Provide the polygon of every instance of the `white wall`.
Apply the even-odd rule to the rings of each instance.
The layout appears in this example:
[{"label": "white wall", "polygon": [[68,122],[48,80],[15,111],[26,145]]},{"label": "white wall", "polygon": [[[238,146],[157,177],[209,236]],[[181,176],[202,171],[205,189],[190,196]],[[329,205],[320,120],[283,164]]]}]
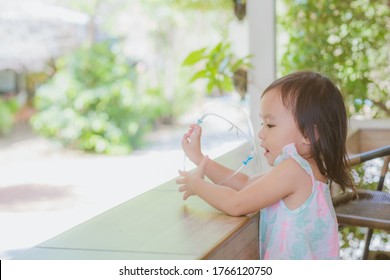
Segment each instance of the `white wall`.
[{"label": "white wall", "polygon": [[[249,92],[250,114],[251,119],[256,135],[260,128],[259,109],[259,102],[262,91],[276,78],[276,51],[275,40],[276,36],[275,15],[275,0],[247,0],[247,15],[249,23],[249,45],[250,53],[253,54],[252,62],[253,68],[250,72],[249,77],[249,84],[248,88]],[[268,166],[264,158],[261,157],[260,161],[261,170],[266,170]],[[263,154],[261,150],[259,154]]]}]

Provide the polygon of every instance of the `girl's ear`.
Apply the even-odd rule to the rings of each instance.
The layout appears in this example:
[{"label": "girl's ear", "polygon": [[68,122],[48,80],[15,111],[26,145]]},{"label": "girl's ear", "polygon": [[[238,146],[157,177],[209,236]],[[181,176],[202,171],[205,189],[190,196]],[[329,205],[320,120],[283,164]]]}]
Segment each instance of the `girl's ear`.
[{"label": "girl's ear", "polygon": [[303,140],[303,144],[308,145],[312,144],[311,143],[310,139],[308,137],[304,137]]},{"label": "girl's ear", "polygon": [[318,129],[316,124],[314,127],[315,138],[317,142],[319,138],[319,134]]},{"label": "girl's ear", "polygon": [[[303,144],[307,145],[311,145],[311,142],[309,137],[305,136],[303,136]],[[319,137],[318,129],[316,125],[315,124],[314,131],[316,141],[318,141]]]}]

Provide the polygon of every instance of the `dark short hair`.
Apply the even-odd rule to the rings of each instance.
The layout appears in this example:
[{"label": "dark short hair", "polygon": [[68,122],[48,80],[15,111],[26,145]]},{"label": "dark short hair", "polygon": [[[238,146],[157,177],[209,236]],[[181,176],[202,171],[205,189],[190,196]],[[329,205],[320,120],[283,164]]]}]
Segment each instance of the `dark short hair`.
[{"label": "dark short hair", "polygon": [[270,90],[276,88],[280,91],[283,104],[293,115],[301,134],[309,139],[311,143],[311,153],[318,166],[321,173],[341,186],[344,191],[346,186],[354,190],[354,185],[349,170],[346,148],[346,143],[348,122],[348,118],[342,96],[340,91],[334,83],[328,78],[318,73],[310,71],[301,71],[287,75],[276,80],[263,92],[262,97]]}]

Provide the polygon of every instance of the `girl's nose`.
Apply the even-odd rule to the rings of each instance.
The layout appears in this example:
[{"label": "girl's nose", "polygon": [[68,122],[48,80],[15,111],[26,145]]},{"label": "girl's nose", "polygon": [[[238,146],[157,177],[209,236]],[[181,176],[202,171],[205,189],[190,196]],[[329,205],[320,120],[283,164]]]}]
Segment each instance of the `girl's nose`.
[{"label": "girl's nose", "polygon": [[258,133],[258,137],[262,140],[264,140],[265,135],[264,134],[264,129],[263,131],[264,126],[262,124],[262,126]]}]

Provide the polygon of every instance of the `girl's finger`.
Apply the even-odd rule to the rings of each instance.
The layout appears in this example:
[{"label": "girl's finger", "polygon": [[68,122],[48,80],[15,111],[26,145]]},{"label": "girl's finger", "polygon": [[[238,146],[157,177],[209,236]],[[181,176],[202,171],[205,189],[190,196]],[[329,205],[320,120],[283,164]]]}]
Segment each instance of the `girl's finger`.
[{"label": "girl's finger", "polygon": [[179,170],[178,169],[179,174],[184,177],[187,177],[189,173],[185,171]]},{"label": "girl's finger", "polygon": [[193,124],[190,126],[193,132],[193,133],[198,134],[201,132],[201,128],[200,126],[196,124]]},{"label": "girl's finger", "polygon": [[188,138],[192,135],[192,132],[188,131],[190,132],[185,133],[183,137],[187,139]]},{"label": "girl's finger", "polygon": [[178,184],[184,184],[185,183],[185,179],[183,178],[179,178],[174,181]]},{"label": "girl's finger", "polygon": [[186,200],[192,195],[188,192],[184,192],[183,196],[183,200]]}]

